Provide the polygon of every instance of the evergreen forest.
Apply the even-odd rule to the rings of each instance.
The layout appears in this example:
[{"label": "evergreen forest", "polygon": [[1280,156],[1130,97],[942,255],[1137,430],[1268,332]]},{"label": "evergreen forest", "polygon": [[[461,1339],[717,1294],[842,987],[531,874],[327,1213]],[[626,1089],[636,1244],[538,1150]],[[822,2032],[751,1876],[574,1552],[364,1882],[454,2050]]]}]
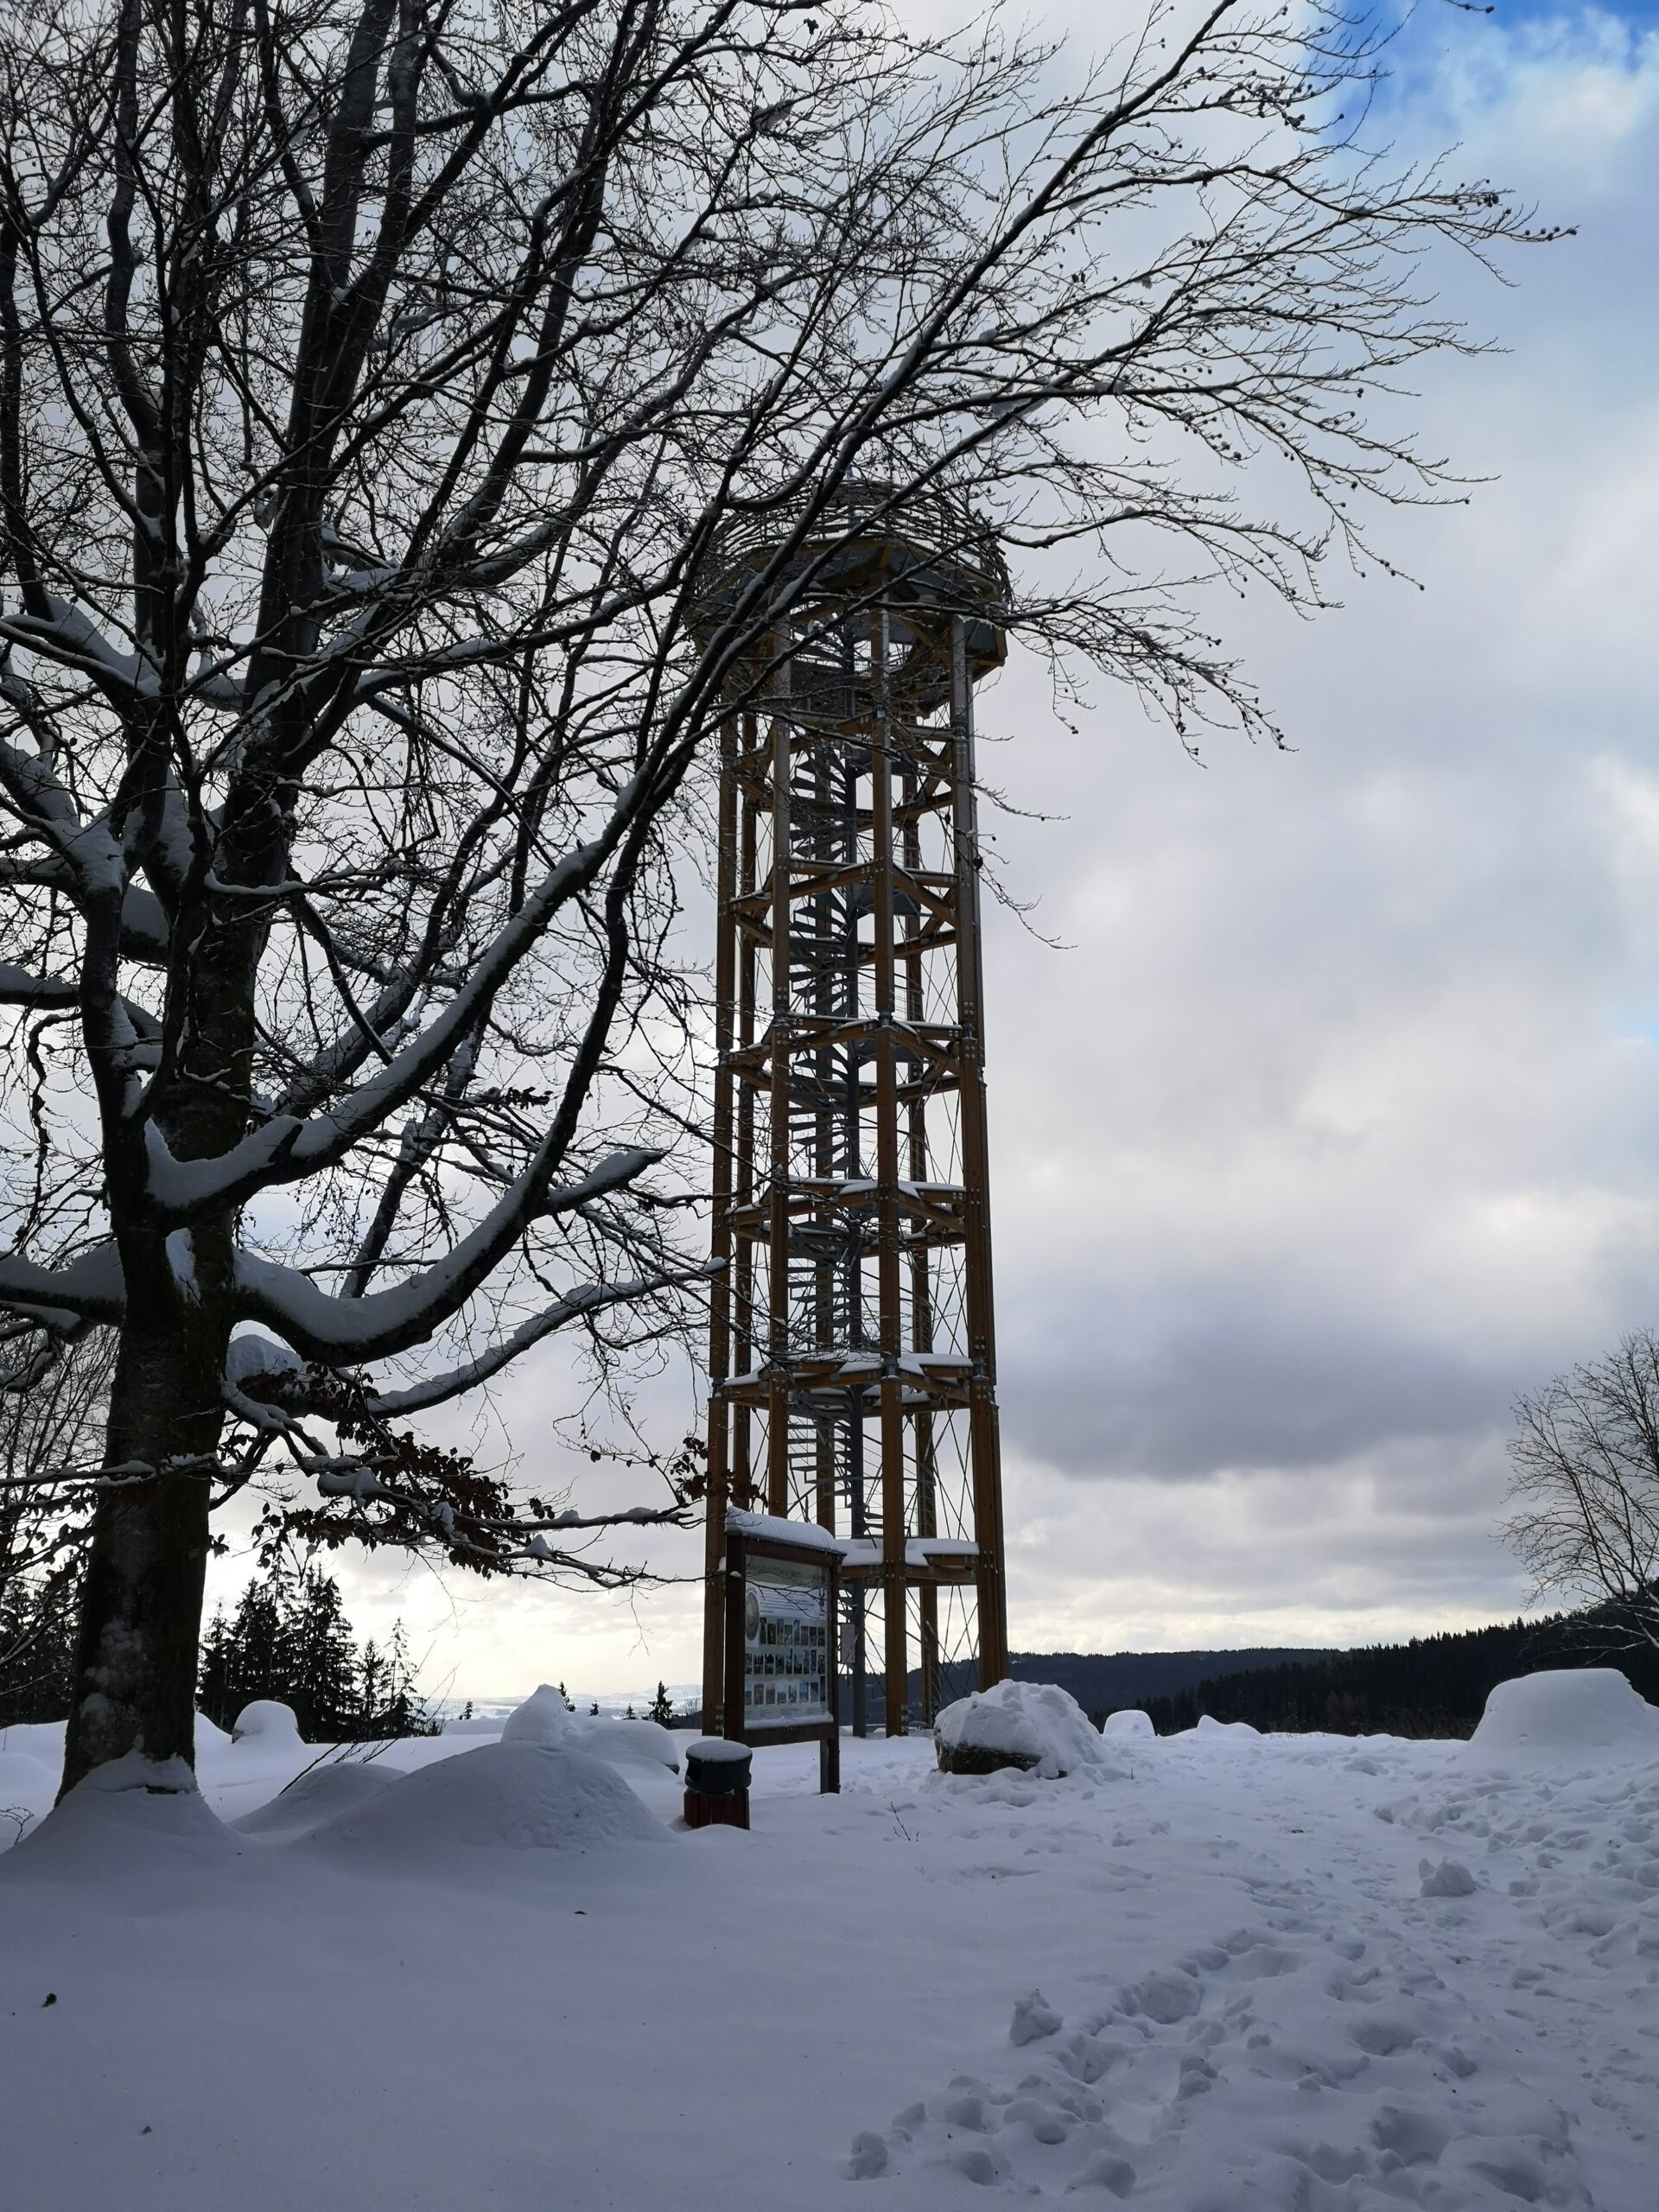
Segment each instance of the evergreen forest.
[{"label": "evergreen forest", "polygon": [[1146,1707],[1160,1735],[1192,1727],[1205,1714],[1223,1722],[1244,1721],[1262,1731],[1348,1734],[1386,1733],[1406,1738],[1469,1738],[1491,1691],[1502,1681],[1552,1668],[1617,1666],[1649,1701],[1659,1703],[1659,1650],[1613,1639],[1607,1624],[1592,1613],[1555,1615],[1338,1653],[1313,1653],[1266,1666],[1215,1674],[1192,1685],[1146,1700]]},{"label": "evergreen forest", "polygon": [[[198,1702],[203,1715],[228,1732],[245,1707],[258,1700],[273,1700],[293,1708],[302,1737],[311,1742],[373,1740],[438,1732],[416,1685],[400,1621],[383,1643],[358,1639],[345,1611],[337,1582],[314,1565],[297,1568],[279,1560],[247,1585],[232,1611],[217,1611],[204,1636]],[[73,1672],[73,1591],[35,1579],[19,1578],[0,1584],[0,1726],[62,1720],[68,1711]]]}]

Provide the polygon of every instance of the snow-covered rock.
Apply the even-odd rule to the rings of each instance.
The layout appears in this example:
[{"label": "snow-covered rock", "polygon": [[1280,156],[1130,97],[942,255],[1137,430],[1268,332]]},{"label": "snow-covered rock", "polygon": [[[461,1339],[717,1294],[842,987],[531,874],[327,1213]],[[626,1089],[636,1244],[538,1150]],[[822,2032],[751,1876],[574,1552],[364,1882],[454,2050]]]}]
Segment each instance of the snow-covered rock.
[{"label": "snow-covered rock", "polygon": [[265,1804],[231,1824],[243,1834],[281,1839],[292,1839],[356,1810],[378,1796],[393,1782],[395,1774],[380,1764],[355,1761],[334,1761],[309,1769]]},{"label": "snow-covered rock", "polygon": [[365,1802],[310,1830],[312,1844],[378,1865],[417,1864],[428,1867],[467,1851],[486,1847],[582,1853],[632,1842],[664,1840],[665,1833],[640,1801],[610,1766],[572,1747],[520,1740],[478,1746],[403,1776]]},{"label": "snow-covered rock", "polygon": [[1155,1730],[1148,1714],[1144,1710],[1126,1708],[1110,1713],[1107,1718],[1102,1733],[1108,1738],[1138,1740],[1152,1740],[1155,1738]]},{"label": "snow-covered rock", "polygon": [[574,1731],[575,1719],[563,1695],[556,1687],[543,1683],[499,1725],[500,1742],[552,1744],[565,1742]]},{"label": "snow-covered rock", "polygon": [[1469,1896],[1474,1893],[1477,1885],[1471,1872],[1460,1862],[1446,1858],[1436,1864],[1425,1857],[1420,1863],[1421,1895],[1431,1898],[1452,1898]]},{"label": "snow-covered rock", "polygon": [[936,1718],[934,1735],[939,1769],[946,1773],[985,1774],[1012,1765],[1049,1777],[1103,1768],[1101,1739],[1075,1699],[1058,1685],[1008,1680],[945,1707]]},{"label": "snow-covered rock", "polygon": [[1542,1764],[1573,1763],[1588,1754],[1659,1758],[1659,1710],[1643,1699],[1619,1670],[1609,1668],[1543,1671],[1498,1684],[1491,1694],[1469,1749],[1478,1758],[1521,1758]]},{"label": "snow-covered rock", "polygon": [[258,1700],[244,1707],[234,1723],[232,1733],[233,1742],[256,1741],[269,1746],[289,1744],[298,1745],[301,1739],[296,1718],[291,1707],[277,1700]]}]

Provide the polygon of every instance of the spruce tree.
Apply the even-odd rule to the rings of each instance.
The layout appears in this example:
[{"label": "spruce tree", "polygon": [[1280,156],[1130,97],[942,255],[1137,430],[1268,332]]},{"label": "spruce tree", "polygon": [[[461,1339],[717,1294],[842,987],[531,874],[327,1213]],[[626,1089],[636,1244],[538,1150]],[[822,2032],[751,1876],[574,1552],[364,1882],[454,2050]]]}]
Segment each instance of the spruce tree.
[{"label": "spruce tree", "polygon": [[218,1727],[229,1731],[235,1720],[232,1671],[234,1661],[232,1634],[222,1606],[217,1607],[204,1640],[198,1694],[199,1710]]},{"label": "spruce tree", "polygon": [[315,1568],[307,1571],[291,1598],[289,1618],[289,1653],[292,1703],[302,1737],[311,1741],[335,1740],[352,1732],[359,1704],[359,1656],[336,1582]]}]

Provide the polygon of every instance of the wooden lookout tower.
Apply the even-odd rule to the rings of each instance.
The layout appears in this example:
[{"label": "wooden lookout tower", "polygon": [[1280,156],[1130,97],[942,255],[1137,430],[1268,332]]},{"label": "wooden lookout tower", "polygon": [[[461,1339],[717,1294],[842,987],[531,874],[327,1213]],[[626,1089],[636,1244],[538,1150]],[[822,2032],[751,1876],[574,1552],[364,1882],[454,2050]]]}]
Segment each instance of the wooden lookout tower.
[{"label": "wooden lookout tower", "polygon": [[712,1731],[723,1711],[725,1516],[733,1509],[819,1524],[842,1541],[839,1670],[850,1680],[853,1727],[865,1732],[877,1682],[887,1732],[903,1732],[912,1709],[909,1669],[918,1670],[920,1718],[931,1720],[946,1663],[972,1661],[983,1687],[1007,1672],[989,1214],[973,718],[974,684],[1004,659],[1007,575],[993,536],[945,502],[850,487],[817,525],[729,531],[710,577],[717,601],[755,586],[789,602],[761,660],[741,671],[723,735],[719,836],[713,1250],[703,1716]]}]

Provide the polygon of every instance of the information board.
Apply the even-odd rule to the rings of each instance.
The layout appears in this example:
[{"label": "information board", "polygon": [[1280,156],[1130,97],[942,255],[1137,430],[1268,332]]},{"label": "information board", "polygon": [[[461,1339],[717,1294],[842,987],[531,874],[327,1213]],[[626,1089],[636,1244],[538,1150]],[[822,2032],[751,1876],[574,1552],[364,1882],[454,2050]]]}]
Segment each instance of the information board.
[{"label": "information board", "polygon": [[746,1731],[830,1722],[832,1718],[834,1686],[830,1563],[752,1554],[747,1561],[743,1599],[743,1716]]},{"label": "information board", "polygon": [[839,1788],[838,1684],[836,1637],[840,1549],[815,1528],[800,1529],[772,1517],[744,1527],[734,1514],[726,1529],[724,1694],[721,1708],[723,1736],[760,1745],[816,1739],[820,1746],[820,1788],[832,1792]]}]

